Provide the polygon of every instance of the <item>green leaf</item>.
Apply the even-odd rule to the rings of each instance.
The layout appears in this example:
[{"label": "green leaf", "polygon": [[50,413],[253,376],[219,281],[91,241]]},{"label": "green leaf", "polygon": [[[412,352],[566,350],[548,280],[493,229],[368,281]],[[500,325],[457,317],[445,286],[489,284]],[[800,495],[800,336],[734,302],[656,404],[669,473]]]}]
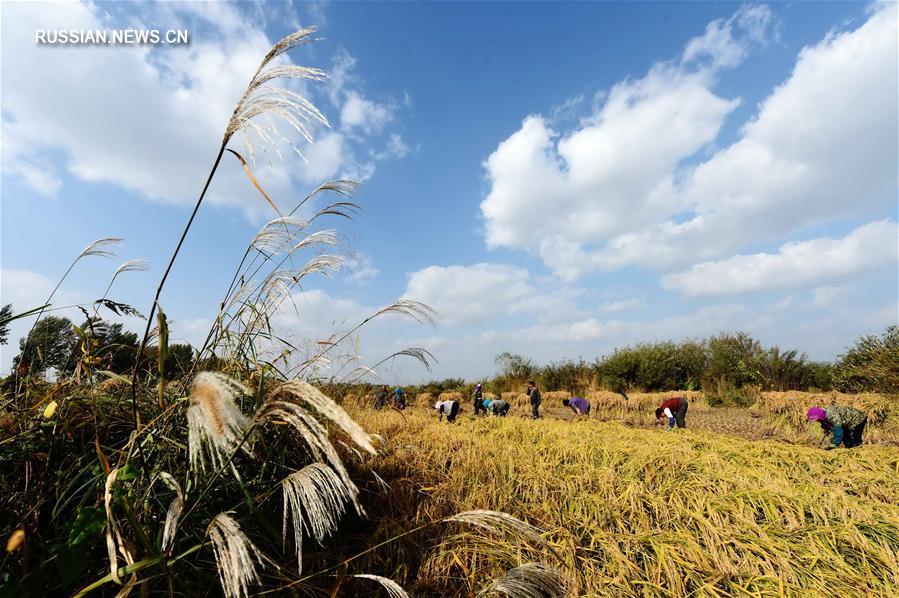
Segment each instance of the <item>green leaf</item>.
[{"label": "green leaf", "polygon": [[84,542],[90,539],[102,531],[106,523],[105,511],[102,507],[96,506],[82,506],[77,510],[75,519],[70,532],[68,543],[69,546],[75,546]]}]

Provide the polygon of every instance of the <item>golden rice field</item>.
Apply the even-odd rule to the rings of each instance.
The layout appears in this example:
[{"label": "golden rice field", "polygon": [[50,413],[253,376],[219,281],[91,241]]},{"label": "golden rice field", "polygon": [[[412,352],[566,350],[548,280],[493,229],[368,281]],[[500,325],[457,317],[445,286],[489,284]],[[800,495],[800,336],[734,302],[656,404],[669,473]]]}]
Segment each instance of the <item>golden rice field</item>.
[{"label": "golden rice field", "polygon": [[[489,509],[506,512],[541,528],[558,557],[547,551],[536,554],[516,541],[474,542],[461,536],[440,535],[420,544],[403,541],[387,543],[369,563],[419,595],[475,595],[510,568],[538,559],[563,571],[571,596],[899,596],[899,449],[889,444],[867,444],[858,449],[827,451],[799,444],[805,437],[757,440],[699,429],[669,432],[645,426],[641,410],[658,403],[660,395],[634,395],[627,406],[609,403],[599,417],[570,423],[561,408],[544,409],[548,417],[538,423],[520,416],[527,410],[517,404],[510,417],[475,419],[468,410],[452,425],[438,423],[422,399],[404,413],[351,407],[351,415],[370,432],[384,437],[384,447],[359,470],[370,468],[382,479],[366,485],[372,519],[371,544],[393,537],[408,529],[468,509]],[[752,413],[740,410],[765,430],[791,410],[777,402],[784,399],[771,393]],[[894,422],[874,417],[869,436],[884,443]],[[718,412],[694,395],[687,422]],[[870,396],[853,399],[872,406],[888,400]],[[631,422],[599,421],[617,415]],[[593,396],[594,409],[602,400]],[[761,415],[764,409],[781,411]]]}]

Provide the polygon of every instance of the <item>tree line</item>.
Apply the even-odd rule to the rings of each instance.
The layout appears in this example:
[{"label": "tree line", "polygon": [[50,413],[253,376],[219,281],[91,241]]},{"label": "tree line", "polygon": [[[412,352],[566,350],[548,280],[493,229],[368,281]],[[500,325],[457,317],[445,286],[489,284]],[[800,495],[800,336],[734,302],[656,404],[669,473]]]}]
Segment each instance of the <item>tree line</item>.
[{"label": "tree line", "polygon": [[[639,391],[700,390],[723,403],[751,402],[753,391],[826,391],[899,393],[899,326],[890,326],[881,334],[861,337],[833,362],[814,361],[796,349],[784,350],[777,346],[764,347],[761,342],[744,332],[728,332],[702,339],[638,343],[620,348],[594,360],[563,360],[542,365],[523,355],[506,352],[495,357],[499,372],[493,379],[484,381],[493,392],[519,389],[525,380],[535,380],[542,388],[579,394],[598,388],[619,392]],[[421,385],[422,390],[432,392],[466,389],[465,380],[450,378]]]}]

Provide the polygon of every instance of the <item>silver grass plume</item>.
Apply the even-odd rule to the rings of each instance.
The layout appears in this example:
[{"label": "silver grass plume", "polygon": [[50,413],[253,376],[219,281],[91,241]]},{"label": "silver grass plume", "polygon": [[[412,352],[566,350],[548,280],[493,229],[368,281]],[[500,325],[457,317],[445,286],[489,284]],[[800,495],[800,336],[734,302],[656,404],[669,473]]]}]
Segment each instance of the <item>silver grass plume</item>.
[{"label": "silver grass plume", "polygon": [[[325,73],[319,69],[289,65],[269,65],[274,59],[295,47],[311,42],[314,28],[306,28],[289,35],[277,43],[266,56],[237,104],[224,134],[225,144],[236,132],[242,132],[251,158],[253,154],[251,135],[256,134],[267,143],[276,148],[275,138],[284,139],[270,117],[275,116],[283,120],[306,140],[312,141],[309,125],[316,122],[329,127],[327,119],[312,103],[297,93],[270,85],[274,79],[301,79],[318,81],[326,79]],[[291,143],[291,147],[299,153],[296,147]]]},{"label": "silver grass plume", "polygon": [[77,257],[75,261],[77,261],[84,257],[94,256],[108,258],[114,258],[118,255],[109,248],[114,245],[121,243],[124,238],[116,237],[107,237],[98,239],[87,245]]},{"label": "silver grass plume", "polygon": [[540,563],[527,563],[509,570],[503,577],[496,580],[478,596],[493,594],[499,594],[515,598],[552,598],[565,596],[567,591],[565,582],[561,572],[556,569]]},{"label": "silver grass plume", "polygon": [[488,510],[470,510],[443,519],[444,522],[455,522],[468,524],[501,536],[514,536],[531,542],[537,545],[547,548],[555,557],[561,561],[559,556],[542,536],[539,529],[506,513]]},{"label": "silver grass plume", "polygon": [[264,556],[242,531],[236,521],[230,517],[229,513],[222,513],[215,516],[210,523],[206,531],[212,543],[219,575],[226,598],[237,598],[248,597],[248,586],[252,583],[259,583],[259,578],[255,566],[256,562],[263,564]]},{"label": "silver grass plume", "polygon": [[137,259],[132,259],[124,262],[114,271],[113,280],[120,274],[127,272],[138,271],[145,271],[149,269],[149,263],[146,259],[141,258]]},{"label": "silver grass plume", "polygon": [[300,574],[302,574],[302,540],[304,532],[314,538],[320,543],[335,530],[338,522],[345,512],[346,503],[358,504],[358,490],[352,482],[348,482],[331,468],[323,463],[313,463],[294,473],[282,480],[283,505],[283,516],[282,535],[286,539],[289,520],[292,525]]},{"label": "silver grass plume", "polygon": [[373,580],[380,584],[387,591],[389,598],[409,598],[409,596],[401,586],[394,581],[388,578],[371,574],[356,574],[352,577]]},{"label": "silver grass plume", "polygon": [[218,372],[201,372],[194,378],[187,413],[190,469],[192,473],[205,472],[209,461],[214,467],[221,468],[232,453],[241,445],[246,453],[250,451],[245,444],[241,444],[252,424],[252,420],[243,414],[235,400],[241,393],[249,395],[249,390],[239,383]]},{"label": "silver grass plume", "polygon": [[255,236],[251,244],[257,250],[269,255],[277,254],[287,248],[296,236],[308,226],[308,220],[289,216],[274,219],[264,225]]},{"label": "silver grass plume", "polygon": [[[268,398],[256,415],[256,421],[259,426],[267,422],[283,422],[292,427],[309,449],[314,460],[323,461],[334,470],[346,486],[352,487],[353,483],[339,455],[330,440],[327,429],[315,416],[312,412],[295,403]],[[361,515],[365,514],[363,507],[355,497],[352,503],[357,512]]]},{"label": "silver grass plume", "polygon": [[159,477],[177,494],[168,507],[165,521],[161,546],[161,550],[165,555],[170,555],[174,540],[175,535],[178,529],[178,522],[185,504],[184,494],[180,485],[172,475],[166,472],[160,472]]},{"label": "silver grass plume", "polygon": [[275,389],[276,396],[285,396],[309,406],[321,415],[341,428],[353,441],[356,445],[372,455],[376,455],[376,451],[369,436],[362,427],[358,424],[334,401],[325,395],[317,388],[302,380],[292,380],[282,384]]}]

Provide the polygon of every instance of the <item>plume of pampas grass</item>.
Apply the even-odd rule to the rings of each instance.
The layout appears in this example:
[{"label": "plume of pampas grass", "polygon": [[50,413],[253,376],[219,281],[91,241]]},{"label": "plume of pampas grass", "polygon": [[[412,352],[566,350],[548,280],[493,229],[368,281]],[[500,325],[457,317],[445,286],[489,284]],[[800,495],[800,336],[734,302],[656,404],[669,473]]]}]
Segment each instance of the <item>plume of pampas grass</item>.
[{"label": "plume of pampas grass", "polygon": [[[296,32],[284,38],[275,45],[263,60],[239,101],[226,128],[224,139],[225,144],[236,132],[241,132],[252,160],[253,150],[249,135],[254,134],[270,145],[275,146],[274,139],[283,137],[271,120],[271,116],[279,117],[307,141],[313,141],[309,125],[315,123],[330,126],[326,117],[310,102],[302,96],[286,89],[269,85],[274,79],[302,79],[320,81],[327,77],[320,69],[290,65],[269,65],[277,57],[295,47],[314,41],[311,36],[315,29],[310,27]],[[294,144],[288,141],[289,145],[299,153]]]},{"label": "plume of pampas grass", "polygon": [[387,592],[390,598],[409,598],[409,596],[401,586],[394,581],[388,578],[371,574],[356,574],[352,577],[373,580],[380,584]]},{"label": "plume of pampas grass", "polygon": [[376,451],[367,432],[347,414],[345,410],[315,387],[303,380],[292,380],[279,385],[273,392],[273,396],[290,399],[307,405],[340,428],[352,439],[355,444],[370,454],[375,455]]},{"label": "plume of pampas grass", "polygon": [[289,519],[291,520],[300,574],[302,574],[302,539],[304,531],[320,543],[335,530],[338,522],[344,513],[348,502],[359,508],[358,490],[353,483],[349,482],[324,463],[313,463],[294,473],[282,480],[283,506],[282,534],[286,539]]},{"label": "plume of pampas grass", "polygon": [[104,237],[96,240],[87,245],[75,259],[76,262],[85,257],[95,256],[113,259],[118,255],[109,248],[122,242],[124,238],[118,237]]},{"label": "plume of pampas grass", "polygon": [[248,588],[251,583],[258,583],[259,579],[255,566],[256,562],[263,564],[264,556],[242,531],[236,521],[227,513],[222,513],[215,516],[210,523],[206,532],[212,542],[219,575],[225,596],[229,598],[249,597]]},{"label": "plume of pampas grass", "polygon": [[251,243],[252,247],[259,251],[268,255],[273,255],[282,251],[291,244],[294,238],[308,226],[308,220],[289,216],[274,219],[264,225],[257,233]]},{"label": "plume of pampas grass", "polygon": [[165,555],[170,555],[174,540],[175,535],[178,529],[178,521],[185,505],[184,494],[180,485],[172,475],[166,472],[160,472],[159,477],[177,494],[169,505],[166,516],[161,544],[161,550]]},{"label": "plume of pampas grass", "polygon": [[566,596],[566,585],[562,574],[556,569],[540,563],[527,563],[510,570],[502,577],[495,581],[478,595],[499,594],[515,598],[552,598]]},{"label": "plume of pampas grass", "polygon": [[561,560],[559,556],[542,537],[539,529],[506,513],[488,510],[472,510],[459,513],[450,517],[443,519],[444,522],[466,523],[501,536],[510,536],[517,537],[546,548]]},{"label": "plume of pampas grass", "polygon": [[[353,483],[338,453],[330,441],[327,429],[313,414],[298,404],[269,398],[263,404],[256,415],[256,424],[261,425],[267,422],[284,422],[295,430],[311,452],[313,457],[317,461],[324,461],[338,474],[345,485],[352,487]],[[354,506],[360,514],[365,514],[361,504],[355,501]]]},{"label": "plume of pampas grass", "polygon": [[[249,395],[249,389],[222,374],[214,372],[201,372],[194,378],[187,413],[190,469],[192,473],[205,472],[209,461],[214,467],[222,467],[230,454],[240,446],[253,421],[243,414],[235,400],[241,393]],[[243,444],[243,450],[249,452],[248,448]]]}]

